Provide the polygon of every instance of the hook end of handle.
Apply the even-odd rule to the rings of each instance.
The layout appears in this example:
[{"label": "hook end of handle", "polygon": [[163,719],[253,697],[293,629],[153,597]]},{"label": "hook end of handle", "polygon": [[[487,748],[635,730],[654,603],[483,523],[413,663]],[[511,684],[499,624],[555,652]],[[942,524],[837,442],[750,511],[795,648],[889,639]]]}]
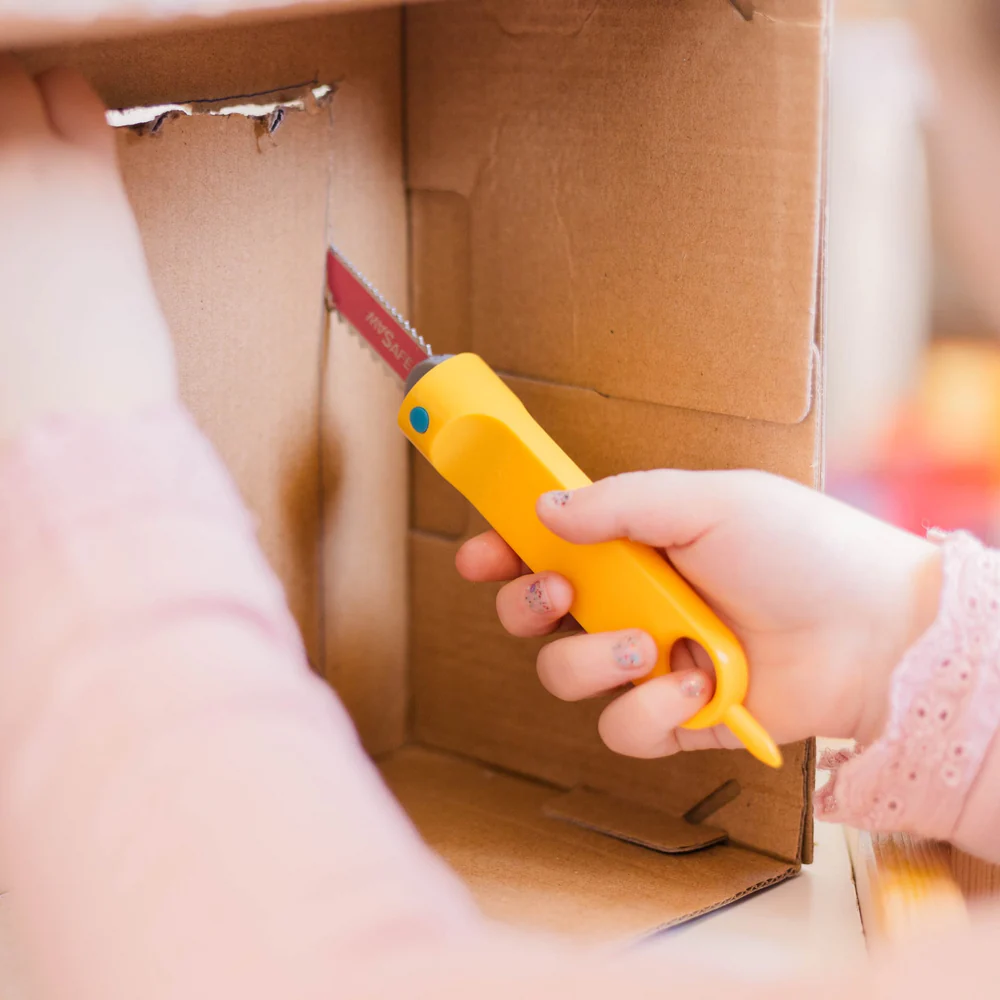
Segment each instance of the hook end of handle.
[{"label": "hook end of handle", "polygon": [[770,767],[777,769],[783,765],[783,758],[780,750],[768,733],[743,705],[733,705],[727,711],[723,719],[724,723],[754,757]]}]

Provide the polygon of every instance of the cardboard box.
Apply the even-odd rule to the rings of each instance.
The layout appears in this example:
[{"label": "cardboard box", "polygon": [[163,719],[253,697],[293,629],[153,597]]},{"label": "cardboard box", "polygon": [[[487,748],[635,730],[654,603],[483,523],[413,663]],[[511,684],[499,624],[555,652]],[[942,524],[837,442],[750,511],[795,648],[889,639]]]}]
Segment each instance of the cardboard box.
[{"label": "cardboard box", "polygon": [[[689,918],[794,875],[811,853],[812,745],[787,746],[785,767],[775,773],[741,752],[709,752],[650,762],[619,758],[602,747],[595,731],[600,704],[561,704],[542,692],[533,670],[536,645],[507,638],[495,619],[491,588],[468,586],[452,570],[457,541],[478,527],[462,500],[409,454],[394,422],[401,391],[324,307],[324,252],[330,237],[441,351],[476,350],[505,375],[538,419],[593,478],[638,467],[759,467],[816,485],[821,463],[821,349],[826,14],[824,0],[467,0],[391,8],[357,4],[186,0],[92,0],[77,7],[23,0],[23,12],[0,16],[0,46],[18,49],[33,69],[64,62],[81,67],[115,109],[178,103],[195,112],[120,134],[121,157],[159,293],[176,338],[185,398],[220,451],[259,518],[262,543],[284,581],[315,667],[339,692],[388,782],[431,844],[466,878],[487,911],[501,919],[602,940],[640,935]],[[335,88],[325,105],[258,120],[208,111],[294,99],[320,84]]]}]

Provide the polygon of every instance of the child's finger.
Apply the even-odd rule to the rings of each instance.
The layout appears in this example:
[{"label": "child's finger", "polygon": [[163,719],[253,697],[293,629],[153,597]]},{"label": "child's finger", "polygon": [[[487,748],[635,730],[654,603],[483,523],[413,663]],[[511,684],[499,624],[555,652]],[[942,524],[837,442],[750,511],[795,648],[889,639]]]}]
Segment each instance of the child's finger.
[{"label": "child's finger", "polygon": [[34,82],[15,58],[5,54],[0,54],[0,141],[8,141],[32,135],[45,134],[49,129],[43,101]]},{"label": "child's finger", "polygon": [[599,721],[599,732],[606,745],[615,753],[638,758],[654,758],[673,754],[679,750],[717,748],[723,745],[718,730],[677,730],[710,700],[714,687],[713,677],[699,670],[690,669],[670,673],[637,686],[612,702],[603,712]]},{"label": "child's finger", "polygon": [[656,645],[648,634],[635,630],[590,635],[580,634],[548,644],[540,651],[537,661],[537,670],[541,683],[550,693],[564,701],[577,701],[605,693],[645,675],[654,667],[657,657]]},{"label": "child's finger", "polygon": [[88,148],[102,155],[114,155],[114,136],[112,127],[107,123],[105,105],[83,76],[74,70],[57,68],[45,72],[38,76],[36,81],[43,100],[49,121],[57,134],[71,143]]},{"label": "child's finger", "polygon": [[509,546],[493,531],[488,531],[466,541],[456,553],[456,567],[460,575],[471,582],[499,582],[512,580],[526,573],[527,569]]},{"label": "child's finger", "polygon": [[730,473],[695,473],[673,470],[658,470],[615,476],[572,492],[557,492],[543,495],[538,502],[538,514],[546,526],[567,540],[579,544],[587,544],[627,537],[657,547],[680,547],[689,545],[717,525],[733,509],[733,492],[736,482]]},{"label": "child's finger", "polygon": [[496,599],[497,613],[504,628],[513,635],[525,638],[546,635],[556,629],[572,604],[573,594],[569,583],[555,574],[538,574],[519,578],[500,589]]}]

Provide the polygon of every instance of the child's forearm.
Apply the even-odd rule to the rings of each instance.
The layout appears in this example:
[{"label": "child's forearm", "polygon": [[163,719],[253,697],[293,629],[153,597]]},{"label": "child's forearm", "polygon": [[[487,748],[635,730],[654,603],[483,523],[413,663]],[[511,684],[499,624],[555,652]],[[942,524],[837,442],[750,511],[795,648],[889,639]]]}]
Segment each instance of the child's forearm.
[{"label": "child's forearm", "polygon": [[23,931],[31,976],[47,985],[40,995],[154,1000],[158,996],[328,996],[337,991],[331,977],[394,940],[411,947],[446,936],[458,946],[480,921],[456,879],[422,846],[368,763],[338,702],[310,673],[280,588],[258,554],[248,518],[210,449],[180,412],[168,412],[136,421],[72,421],[37,430],[0,452],[0,834],[4,881]]},{"label": "child's forearm", "polygon": [[1000,861],[1000,746],[995,736],[1000,722],[1000,553],[988,550],[968,536],[956,535],[943,540],[944,578],[938,617],[930,629],[910,650],[893,673],[887,722],[880,737],[860,754],[834,756],[826,762],[836,773],[817,798],[821,817],[869,829],[905,832],[948,841],[987,860]]}]

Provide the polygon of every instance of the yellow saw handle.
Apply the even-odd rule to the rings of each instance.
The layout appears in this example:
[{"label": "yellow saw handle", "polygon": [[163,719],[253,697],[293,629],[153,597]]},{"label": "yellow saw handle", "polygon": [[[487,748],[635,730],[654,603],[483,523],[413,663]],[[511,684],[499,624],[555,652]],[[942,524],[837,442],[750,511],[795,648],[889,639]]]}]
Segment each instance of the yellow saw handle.
[{"label": "yellow saw handle", "polygon": [[782,755],[770,736],[742,704],[748,688],[747,661],[739,641],[665,559],[652,548],[625,539],[590,545],[574,545],[556,536],[539,521],[535,503],[545,492],[580,488],[592,482],[534,420],[516,396],[482,359],[472,353],[428,359],[413,370],[397,420],[404,434],[444,478],[467,499],[534,572],[552,571],[569,580],[575,595],[571,614],[588,633],[640,629],[654,637],[659,653],[657,663],[645,680],[668,673],[671,647],[682,637],[697,641],[710,656],[715,668],[716,688],[712,700],[684,725],[687,729],[701,729],[724,723],[755,757],[773,767],[781,767]]}]

